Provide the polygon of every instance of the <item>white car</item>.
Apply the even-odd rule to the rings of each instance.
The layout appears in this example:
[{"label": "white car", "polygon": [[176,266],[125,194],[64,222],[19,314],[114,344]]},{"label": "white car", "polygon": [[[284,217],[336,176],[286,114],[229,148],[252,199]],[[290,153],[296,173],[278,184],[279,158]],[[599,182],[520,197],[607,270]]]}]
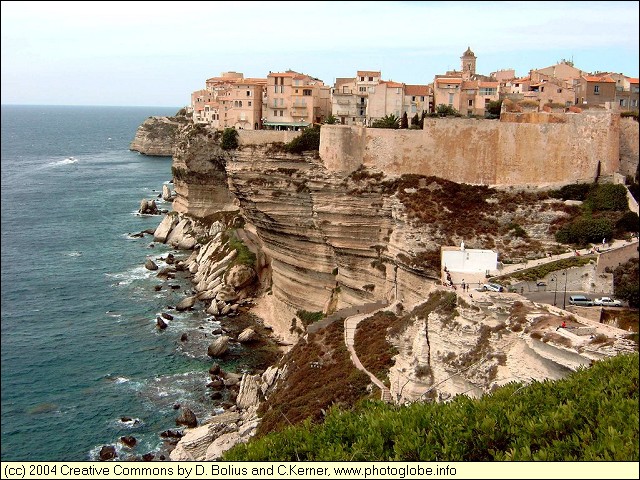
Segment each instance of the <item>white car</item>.
[{"label": "white car", "polygon": [[504,291],[504,287],[498,284],[492,283],[487,283],[483,285],[482,289],[483,291],[502,292]]},{"label": "white car", "polygon": [[612,299],[611,297],[603,297],[599,298],[594,299],[594,305],[598,306],[602,306],[621,307],[622,305],[621,301],[616,299]]}]

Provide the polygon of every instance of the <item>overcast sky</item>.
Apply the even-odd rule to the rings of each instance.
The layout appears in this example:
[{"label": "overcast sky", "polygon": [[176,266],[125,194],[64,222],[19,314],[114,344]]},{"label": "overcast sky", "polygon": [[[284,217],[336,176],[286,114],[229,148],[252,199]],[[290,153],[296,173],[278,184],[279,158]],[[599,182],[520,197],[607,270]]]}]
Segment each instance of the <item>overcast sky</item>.
[{"label": "overcast sky", "polygon": [[487,74],[500,69],[515,69],[518,76],[525,76],[530,69],[548,67],[563,59],[573,60],[576,67],[586,71],[612,71],[638,78],[639,48],[639,2],[320,2],[212,2],[167,1],[155,2],[37,2],[1,1],[1,104],[170,106],[181,107],[189,103],[191,91],[204,88],[205,80],[224,71],[240,71],[247,77],[265,77],[271,71],[295,70],[319,78],[331,86],[336,77],[354,77],[357,70],[381,70],[383,79],[415,84],[426,84],[448,69],[460,69],[460,56],[470,46],[477,58],[477,73]]}]

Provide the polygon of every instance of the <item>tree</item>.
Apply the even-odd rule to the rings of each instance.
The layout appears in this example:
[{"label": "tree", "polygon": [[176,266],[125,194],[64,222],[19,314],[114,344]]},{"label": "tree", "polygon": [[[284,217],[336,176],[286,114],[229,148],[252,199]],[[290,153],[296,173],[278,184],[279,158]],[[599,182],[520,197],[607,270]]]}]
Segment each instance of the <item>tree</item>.
[{"label": "tree", "polygon": [[420,119],[417,113],[412,117],[411,121],[411,125],[419,126],[420,122]]},{"label": "tree", "polygon": [[221,147],[225,150],[236,149],[238,146],[238,132],[233,128],[225,128],[222,135]]},{"label": "tree", "polygon": [[331,114],[326,118],[324,123],[327,124],[332,125],[337,123],[338,119],[332,114]]},{"label": "tree", "polygon": [[502,100],[499,100],[495,101],[490,101],[486,108],[486,111],[488,118],[499,118],[501,112]]},{"label": "tree", "polygon": [[407,112],[404,112],[402,116],[401,121],[400,128],[405,129],[409,128],[408,127],[408,117]]},{"label": "tree", "polygon": [[390,114],[384,116],[384,117],[373,122],[371,126],[373,128],[378,128],[399,129],[399,118],[392,114]]},{"label": "tree", "polygon": [[452,106],[451,105],[439,104],[436,108],[436,113],[440,116],[444,117],[445,116],[460,116],[459,112]]}]

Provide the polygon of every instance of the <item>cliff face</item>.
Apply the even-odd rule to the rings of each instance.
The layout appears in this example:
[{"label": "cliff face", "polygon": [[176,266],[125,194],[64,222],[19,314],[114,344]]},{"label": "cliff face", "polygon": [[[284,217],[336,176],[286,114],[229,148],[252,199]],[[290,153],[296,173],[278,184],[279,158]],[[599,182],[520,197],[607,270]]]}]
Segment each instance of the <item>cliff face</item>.
[{"label": "cliff face", "polygon": [[[277,302],[276,315],[282,315],[283,327],[291,322],[291,311],[301,310],[330,313],[343,308],[384,300],[413,304],[423,299],[440,277],[439,265],[440,245],[458,245],[463,237],[469,248],[500,248],[503,252],[521,246],[528,248],[550,239],[548,225],[565,213],[548,204],[538,206],[525,196],[519,198],[519,204],[504,193],[481,187],[469,192],[454,192],[452,183],[438,183],[437,179],[414,176],[391,178],[381,173],[361,169],[349,174],[328,170],[317,153],[289,154],[277,143],[258,145],[240,142],[240,147],[232,152],[220,149],[215,132],[204,127],[189,125],[183,129],[178,137],[173,166],[175,193],[174,210],[199,220],[214,220],[222,212],[239,212],[246,220],[245,229],[253,234],[270,266],[271,302]],[[504,225],[524,224],[529,237],[526,241],[514,237]],[[509,204],[507,212],[501,209],[500,204]],[[478,238],[477,247],[473,246],[473,237]],[[448,231],[441,224],[452,224]],[[502,233],[503,240],[495,240]]]},{"label": "cliff face", "polygon": [[129,149],[150,156],[172,156],[178,131],[183,126],[188,122],[187,118],[183,116],[168,117],[156,116],[152,116],[145,120],[137,129],[134,139],[131,143]]}]

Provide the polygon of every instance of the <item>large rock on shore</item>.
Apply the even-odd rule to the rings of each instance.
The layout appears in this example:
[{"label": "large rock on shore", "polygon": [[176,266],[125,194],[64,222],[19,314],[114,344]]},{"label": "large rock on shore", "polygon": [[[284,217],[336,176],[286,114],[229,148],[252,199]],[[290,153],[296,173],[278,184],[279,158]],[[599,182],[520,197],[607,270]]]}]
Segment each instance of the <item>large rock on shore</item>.
[{"label": "large rock on shore", "polygon": [[220,337],[214,341],[210,344],[207,350],[207,354],[212,357],[219,357],[225,354],[227,351],[230,337],[225,335]]},{"label": "large rock on shore", "polygon": [[196,296],[190,296],[185,298],[176,305],[176,310],[178,311],[182,311],[187,310],[191,308],[195,305],[197,298]]},{"label": "large rock on shore", "polygon": [[213,418],[209,423],[193,429],[187,432],[180,440],[176,448],[170,454],[171,461],[204,461],[207,450],[217,437],[238,430],[237,422],[240,420],[240,414],[233,412],[225,412]]},{"label": "large rock on shore", "polygon": [[231,286],[236,289],[241,289],[253,283],[256,279],[256,274],[253,268],[246,265],[235,265],[229,269],[225,277],[225,283]]}]

